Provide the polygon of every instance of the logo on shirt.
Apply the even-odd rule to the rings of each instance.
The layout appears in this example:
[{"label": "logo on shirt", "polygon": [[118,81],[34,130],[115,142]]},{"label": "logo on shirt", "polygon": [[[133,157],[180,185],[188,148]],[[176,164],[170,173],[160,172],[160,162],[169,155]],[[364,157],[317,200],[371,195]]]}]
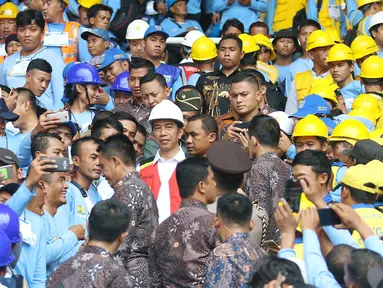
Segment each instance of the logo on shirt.
[{"label": "logo on shirt", "polygon": [[82,205],[78,205],[77,208],[77,214],[84,215],[85,217],[85,207]]}]

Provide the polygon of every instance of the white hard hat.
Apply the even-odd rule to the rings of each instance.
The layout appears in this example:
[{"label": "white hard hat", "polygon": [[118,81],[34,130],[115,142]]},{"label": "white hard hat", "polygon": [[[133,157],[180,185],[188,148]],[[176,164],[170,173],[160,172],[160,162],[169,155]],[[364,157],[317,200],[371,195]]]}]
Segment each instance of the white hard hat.
[{"label": "white hard hat", "polygon": [[135,20],[130,23],[127,28],[126,37],[127,40],[133,40],[144,39],[144,35],[149,26],[149,24],[148,23],[144,21],[139,19],[140,20]]},{"label": "white hard hat", "polygon": [[191,48],[193,44],[196,40],[202,36],[205,36],[205,34],[197,30],[193,30],[189,32],[188,32],[185,36],[183,40],[181,41],[181,45],[187,46],[187,47]]},{"label": "white hard hat", "polygon": [[292,119],[290,118],[289,118],[288,114],[282,111],[277,111],[269,114],[267,114],[275,119],[276,119],[279,124],[281,130],[287,135],[292,135],[294,126],[294,123]]},{"label": "white hard hat", "polygon": [[171,101],[166,99],[167,100],[164,100],[160,103],[155,106],[152,110],[149,117],[149,123],[153,125],[153,121],[158,120],[164,120],[168,119],[173,120],[180,123],[180,124],[184,125],[183,114],[179,107]]},{"label": "white hard hat", "polygon": [[381,11],[377,13],[372,16],[371,15],[370,22],[369,30],[374,26],[379,24],[383,24],[383,11]]}]

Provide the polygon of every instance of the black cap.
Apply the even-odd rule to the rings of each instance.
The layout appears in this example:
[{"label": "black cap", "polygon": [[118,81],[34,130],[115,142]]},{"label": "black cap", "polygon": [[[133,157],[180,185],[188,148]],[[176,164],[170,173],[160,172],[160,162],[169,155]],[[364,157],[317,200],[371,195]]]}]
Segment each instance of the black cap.
[{"label": "black cap", "polygon": [[4,99],[2,98],[0,98],[0,118],[2,118],[8,121],[14,121],[18,119],[19,117],[20,116],[10,111],[9,110],[6,104]]},{"label": "black cap", "polygon": [[289,28],[291,29],[284,29],[279,31],[274,34],[273,45],[275,45],[278,39],[283,38],[289,38],[293,39],[295,46],[298,47],[299,45],[296,33],[293,29]]},{"label": "black cap", "polygon": [[15,153],[8,149],[4,148],[0,148],[0,161],[8,165],[16,164],[17,167],[20,167],[20,163],[18,158]]},{"label": "black cap", "polygon": [[0,186],[0,191],[9,192],[7,193],[11,194],[11,196],[19,189],[20,185],[17,183],[10,183],[6,185],[5,185],[1,187]]},{"label": "black cap", "polygon": [[8,35],[5,41],[5,46],[7,49],[8,44],[13,41],[19,42],[18,38],[16,33],[12,33]]},{"label": "black cap", "polygon": [[210,146],[207,152],[207,158],[211,165],[212,169],[228,174],[233,175],[239,175],[243,174],[247,172],[251,169],[252,165],[249,155],[242,149],[239,145],[229,141],[222,140],[216,142]]},{"label": "black cap", "polygon": [[352,149],[348,149],[343,151],[344,156],[351,156],[356,160],[358,164],[364,164],[364,165],[373,160],[378,160],[383,161],[383,147],[374,141],[369,139],[363,139],[365,140],[361,140],[357,141]]}]

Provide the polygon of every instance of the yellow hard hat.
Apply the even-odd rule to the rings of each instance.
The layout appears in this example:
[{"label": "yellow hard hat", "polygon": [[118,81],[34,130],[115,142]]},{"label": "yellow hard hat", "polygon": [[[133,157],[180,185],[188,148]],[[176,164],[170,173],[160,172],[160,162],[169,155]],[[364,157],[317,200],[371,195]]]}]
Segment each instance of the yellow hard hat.
[{"label": "yellow hard hat", "polygon": [[340,184],[343,184],[356,189],[360,190],[364,192],[375,194],[377,192],[375,187],[372,188],[365,184],[370,183],[376,184],[372,182],[376,182],[377,177],[374,176],[371,170],[366,165],[358,164],[360,165],[353,166],[348,168]]},{"label": "yellow hard hat", "polygon": [[363,118],[369,120],[373,123],[374,127],[376,126],[376,122],[377,122],[376,118],[370,111],[362,109],[352,109],[348,114],[348,115]]},{"label": "yellow hard hat", "polygon": [[201,61],[209,60],[214,58],[217,57],[217,49],[215,44],[214,41],[209,38],[205,36],[201,36],[203,37],[198,38],[192,45],[190,57],[194,60]]},{"label": "yellow hard hat", "polygon": [[383,178],[382,178],[380,173],[375,173],[378,171],[382,171],[383,169],[383,162],[382,162],[378,160],[373,160],[368,163],[365,166],[368,170],[369,175],[372,177],[372,181],[371,182],[375,184],[377,186],[376,191],[377,194],[383,195]]},{"label": "yellow hard hat", "polygon": [[374,141],[380,145],[383,146],[383,128],[379,128],[377,129],[373,130],[375,131],[370,132],[369,136],[369,140],[370,139]]},{"label": "yellow hard hat", "polygon": [[296,125],[294,129],[292,137],[293,139],[297,137],[306,137],[311,136],[322,137],[328,139],[328,129],[324,122],[317,117],[317,116],[309,114],[304,118],[299,121]]},{"label": "yellow hard hat", "polygon": [[378,2],[382,2],[378,0],[357,0],[357,7],[359,8],[363,6],[368,4]]},{"label": "yellow hard hat", "polygon": [[88,8],[89,8],[94,5],[97,4],[102,4],[102,0],[78,0],[78,4],[83,7]]},{"label": "yellow hard hat", "polygon": [[365,35],[361,35],[356,37],[351,44],[351,49],[354,55],[355,60],[360,59],[368,55],[375,53],[379,50],[377,45],[373,38],[369,36]]},{"label": "yellow hard hat", "polygon": [[366,59],[361,66],[361,70],[360,75],[361,78],[374,79],[376,79],[383,78],[383,58],[380,57],[376,55],[373,55]]},{"label": "yellow hard hat", "polygon": [[316,30],[310,34],[307,40],[306,52],[316,48],[321,47],[333,46],[335,43],[334,41],[328,33],[321,30]]},{"label": "yellow hard hat", "polygon": [[262,34],[258,34],[251,37],[255,38],[254,39],[256,43],[256,44],[265,46],[271,50],[271,54],[270,61],[272,61],[276,58],[276,54],[274,50],[274,48],[270,39],[266,36]]},{"label": "yellow hard hat", "polygon": [[0,6],[0,19],[15,19],[19,11],[18,7],[14,4],[10,2],[7,2]]},{"label": "yellow hard hat", "polygon": [[242,50],[245,54],[258,51],[260,49],[255,40],[251,35],[244,33],[238,36],[242,41]]},{"label": "yellow hard hat", "polygon": [[69,4],[69,0],[62,0],[64,3],[68,5]]},{"label": "yellow hard hat", "polygon": [[371,115],[375,117],[375,120],[379,119],[381,115],[381,112],[378,100],[372,95],[370,94],[361,94],[356,98],[352,104],[352,110],[362,109],[369,112]]},{"label": "yellow hard hat", "polygon": [[368,139],[369,135],[369,132],[366,126],[361,122],[357,120],[353,119],[347,119],[338,124],[334,129],[332,134],[330,137],[330,142],[343,141],[347,142],[353,145],[357,142],[356,141],[364,139]]},{"label": "yellow hard hat", "polygon": [[354,56],[352,52],[351,48],[344,44],[336,44],[329,50],[328,55],[326,62],[329,63],[329,62],[344,61],[354,61]]}]

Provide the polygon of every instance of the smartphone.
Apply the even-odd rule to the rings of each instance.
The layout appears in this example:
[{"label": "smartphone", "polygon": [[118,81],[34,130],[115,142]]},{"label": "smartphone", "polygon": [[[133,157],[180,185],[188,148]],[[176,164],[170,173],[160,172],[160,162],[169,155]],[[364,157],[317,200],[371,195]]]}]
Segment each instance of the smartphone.
[{"label": "smartphone", "polygon": [[240,128],[243,129],[248,129],[250,123],[248,122],[242,122],[244,123],[239,123],[234,125],[234,127]]},{"label": "smartphone", "polygon": [[284,197],[287,202],[292,210],[293,212],[298,213],[300,208],[301,194],[302,196],[303,190],[299,181],[296,179],[289,179],[286,184],[285,186]]},{"label": "smartphone", "polygon": [[47,117],[49,119],[55,118],[59,118],[60,119],[60,123],[66,123],[70,121],[70,116],[69,111],[59,111],[61,112],[51,113],[53,114],[48,114]]},{"label": "smartphone", "polygon": [[320,220],[320,226],[330,226],[337,225],[342,223],[341,220],[337,214],[330,208],[325,208],[323,209],[318,209],[318,212]]},{"label": "smartphone", "polygon": [[265,249],[271,248],[274,249],[279,250],[280,248],[280,246],[273,240],[265,240],[263,244]]},{"label": "smartphone", "polygon": [[2,180],[7,180],[14,177],[13,169],[13,165],[8,165],[4,166],[1,166],[0,168],[0,172],[3,176]]},{"label": "smartphone", "polygon": [[55,160],[55,163],[58,167],[54,169],[51,169],[45,171],[52,172],[66,172],[70,171],[70,162],[69,158],[65,157],[43,157],[40,159],[45,160],[43,159]]}]

